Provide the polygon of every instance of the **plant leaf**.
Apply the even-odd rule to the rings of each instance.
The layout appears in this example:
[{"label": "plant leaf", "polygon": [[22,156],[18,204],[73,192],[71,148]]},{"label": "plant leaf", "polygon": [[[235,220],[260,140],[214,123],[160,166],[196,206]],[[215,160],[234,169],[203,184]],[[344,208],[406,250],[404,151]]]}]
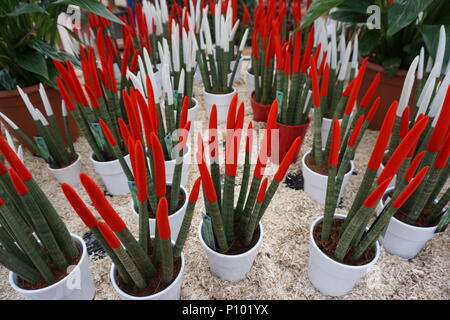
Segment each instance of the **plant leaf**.
[{"label": "plant leaf", "polygon": [[366,14],[368,6],[373,5],[373,1],[371,0],[346,0],[337,7],[342,10],[355,12],[362,13]]},{"label": "plant leaf", "polygon": [[46,61],[43,55],[38,52],[30,50],[26,52],[15,58],[15,62],[22,68],[46,79],[48,79],[48,71]]},{"label": "plant leaf", "polygon": [[77,6],[90,12],[94,13],[99,16],[103,17],[113,22],[123,25],[123,22],[116,16],[107,9],[102,3],[95,0],[57,0],[50,5],[60,4],[73,5]]},{"label": "plant leaf", "polygon": [[388,73],[388,75],[392,77],[395,76],[401,65],[402,59],[399,57],[392,57],[394,58],[389,58],[384,60],[382,64],[382,65],[387,73]]},{"label": "plant leaf", "polygon": [[29,42],[28,46],[41,54],[49,57],[52,59],[59,60],[57,61],[61,60],[58,52],[47,43],[43,41],[39,40],[33,40]]},{"label": "plant leaf", "polygon": [[6,90],[14,90],[16,87],[16,79],[12,77],[12,76],[8,67],[4,67],[6,68],[0,69],[0,86],[1,86]]},{"label": "plant leaf", "polygon": [[380,32],[377,30],[368,30],[363,33],[359,40],[359,51],[360,55],[364,57],[370,55],[376,47],[380,45],[382,38]]},{"label": "plant leaf", "polygon": [[341,4],[344,0],[313,0],[308,10],[302,20],[301,24],[300,29],[302,29],[309,26],[315,20],[323,14],[333,8]]},{"label": "plant leaf", "polygon": [[[427,50],[434,60],[437,54],[437,50],[439,39],[440,25],[421,25],[417,27],[421,34]],[[445,50],[443,67],[445,68],[447,62],[450,56],[450,26],[445,26],[446,36],[446,42],[447,44]]]},{"label": "plant leaf", "polygon": [[338,11],[333,12],[329,15],[331,19],[338,21],[349,23],[357,24],[358,23],[363,23],[367,21],[367,14],[353,11],[342,10],[338,10]]},{"label": "plant leaf", "polygon": [[416,0],[412,1],[408,0],[395,0],[388,8],[388,26],[387,35],[391,36],[395,34],[402,29],[407,26],[415,20],[416,20],[420,12],[426,9],[430,5],[432,4],[434,0]]},{"label": "plant leaf", "polygon": [[19,2],[17,6],[15,7],[13,11],[3,16],[14,17],[24,14],[37,13],[39,13],[48,15],[49,13],[44,9],[40,6],[36,4],[30,3]]}]

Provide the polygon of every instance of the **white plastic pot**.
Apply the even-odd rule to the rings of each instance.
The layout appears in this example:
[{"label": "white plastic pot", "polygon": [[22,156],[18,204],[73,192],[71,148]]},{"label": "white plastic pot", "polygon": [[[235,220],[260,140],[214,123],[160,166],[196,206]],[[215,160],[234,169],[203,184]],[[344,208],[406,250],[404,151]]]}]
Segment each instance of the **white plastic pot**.
[{"label": "white plastic pot", "polygon": [[[94,160],[92,151],[89,157],[94,166],[95,171],[99,174],[108,192],[112,195],[125,195],[131,192],[128,185],[128,179],[123,171],[121,166],[119,160],[115,160],[111,161],[101,162]],[[129,155],[123,157],[131,169]]]},{"label": "white plastic pot", "polygon": [[[333,119],[328,119],[330,118],[323,117],[322,120],[321,138],[322,140],[322,148],[325,148],[328,137],[331,127]],[[340,125],[342,123],[342,119],[338,119]]]},{"label": "white plastic pot", "polygon": [[112,263],[110,270],[110,280],[116,292],[125,300],[179,300],[181,295],[181,286],[183,281],[185,265],[184,255],[181,253],[181,267],[179,273],[175,279],[168,287],[161,291],[155,294],[148,296],[139,297],[130,295],[123,291],[118,285],[116,281],[116,275],[117,271],[116,266]]},{"label": "white plastic pot", "polygon": [[[349,292],[354,286],[366,273],[369,268],[376,263],[380,254],[380,247],[378,242],[376,242],[376,251],[375,256],[371,262],[367,264],[359,266],[352,266],[337,262],[326,255],[317,245],[313,236],[313,232],[316,225],[322,221],[323,217],[318,217],[312,224],[310,228],[309,255],[309,278],[314,287],[324,294],[332,296],[342,296]],[[344,219],[344,215],[335,214],[335,218]]]},{"label": "white plastic pot", "polygon": [[[302,170],[304,182],[304,190],[312,199],[321,204],[325,204],[327,188],[327,184],[328,176],[317,173],[310,169],[306,164],[306,159],[310,152],[303,155],[302,162]],[[342,195],[342,193],[348,183],[354,169],[354,165],[353,161],[350,161],[350,169],[344,176],[343,181],[339,195],[339,199]]]},{"label": "white plastic pot", "polygon": [[95,296],[95,285],[89,266],[89,261],[88,252],[84,241],[79,237],[77,235],[71,234],[72,238],[81,249],[82,251],[81,257],[78,263],[66,277],[55,283],[45,288],[33,290],[27,290],[23,289],[18,286],[18,276],[12,272],[9,273],[9,280],[10,284],[14,290],[20,293],[30,300],[93,300]]},{"label": "white plastic pot", "polygon": [[81,156],[78,152],[76,161],[69,165],[69,166],[62,168],[55,169],[51,168],[49,164],[46,165],[48,169],[53,175],[57,180],[60,183],[66,183],[73,187],[77,186],[80,182],[80,180],[79,176],[81,172]]},{"label": "white plastic pot", "polygon": [[[394,217],[392,217],[388,225],[384,231],[380,236],[379,240],[388,253],[407,259],[411,259],[415,257],[425,245],[427,241],[434,237],[437,226],[429,227],[419,227],[410,225],[401,221]],[[383,202],[380,206],[381,210],[377,210],[377,214],[380,214],[382,210],[386,205],[389,197],[383,197]],[[393,187],[386,190],[386,194],[393,191]]]},{"label": "white plastic pot", "polygon": [[236,255],[227,255],[219,253],[211,249],[204,241],[202,237],[202,228],[203,222],[201,222],[198,231],[200,242],[206,254],[211,273],[222,279],[230,281],[239,281],[243,279],[250,270],[252,266],[261,245],[264,233],[261,222],[259,224],[260,232],[260,236],[256,244],[248,251],[244,253]]},{"label": "white plastic pot", "polygon": [[[171,233],[171,240],[176,241],[183,222],[184,217],[185,215],[188,202],[188,194],[186,190],[183,186],[180,186],[181,191],[185,194],[185,201],[182,207],[176,212],[170,215],[169,216],[169,222]],[[149,218],[150,236],[155,236],[155,231],[156,219],[152,218]],[[133,201],[131,201],[131,209],[134,216],[139,220],[139,213],[135,209]]]},{"label": "white plastic pot", "polygon": [[245,73],[246,77],[247,89],[250,96],[255,89],[255,81],[254,77],[256,77],[248,71],[250,70],[248,68]]},{"label": "white plastic pot", "polygon": [[[188,143],[186,146],[187,150],[183,155],[183,163],[182,167],[181,184],[182,186],[186,186],[188,177],[189,176],[190,164],[191,163],[190,158],[191,154],[190,153],[190,147]],[[168,161],[165,161],[166,181],[168,184],[172,183],[173,176],[175,168],[176,163],[176,159]]]},{"label": "white plastic pot", "polygon": [[203,88],[203,93],[208,117],[209,117],[211,110],[213,104],[215,104],[217,108],[218,120],[220,122],[225,122],[227,118],[229,106],[233,96],[237,92],[234,87],[232,93],[222,94],[214,94],[206,92]]},{"label": "white plastic pot", "polygon": [[[197,119],[197,115],[199,108],[199,104],[198,100],[193,97],[192,96],[193,103],[194,101],[194,106],[188,109],[188,121],[191,121],[191,125],[194,125],[194,123]],[[192,129],[191,132],[193,131]]]}]

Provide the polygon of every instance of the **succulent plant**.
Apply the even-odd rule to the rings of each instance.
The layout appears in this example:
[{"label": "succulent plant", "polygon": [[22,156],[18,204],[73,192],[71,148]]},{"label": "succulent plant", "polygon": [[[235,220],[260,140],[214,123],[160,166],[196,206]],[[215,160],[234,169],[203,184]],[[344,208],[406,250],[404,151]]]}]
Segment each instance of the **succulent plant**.
[{"label": "succulent plant", "polygon": [[[413,146],[417,144],[420,135],[427,125],[428,117],[424,117],[417,121],[398,146],[391,157],[378,178],[376,178],[376,173],[381,163],[392,129],[397,108],[397,104],[395,101],[391,106],[386,117],[374,148],[362,182],[350,210],[339,231],[339,239],[332,258],[342,262],[349,253],[352,260],[358,260],[364,252],[371,249],[386,226],[395,210],[403,205],[422,182],[429,168],[428,166],[422,168],[418,173],[414,174],[416,167],[410,169],[408,176],[408,183],[394,196],[393,200],[370,226],[368,232],[365,231],[375,210],[375,208],[395,174],[396,174]],[[331,228],[336,207],[339,184],[336,174],[340,144],[340,126],[338,120],[333,119],[332,141],[328,163],[329,171],[327,193],[321,238],[322,241],[330,241]],[[348,142],[356,140],[353,133]]]},{"label": "succulent plant", "polygon": [[0,263],[15,273],[24,280],[33,285],[50,285],[57,280],[56,272],[66,272],[69,265],[76,260],[80,253],[64,223],[49,200],[26,167],[2,137],[0,137],[0,151],[11,166],[9,170],[5,167],[4,163],[0,161],[0,188],[1,192],[0,205]]},{"label": "succulent plant", "polygon": [[252,146],[252,125],[248,126],[246,137],[246,153],[243,176],[237,204],[235,202],[234,191],[240,141],[242,135],[244,106],[242,102],[238,110],[237,105],[238,96],[235,95],[230,105],[227,121],[227,128],[225,146],[225,181],[222,189],[220,181],[220,173],[216,111],[213,105],[210,117],[210,127],[209,148],[210,166],[209,170],[206,160],[202,136],[199,133],[198,144],[197,161],[202,181],[207,219],[212,221],[212,241],[209,245],[213,247],[217,247],[224,252],[228,251],[233,241],[240,240],[245,246],[249,246],[258,224],[266,211],[278,187],[298,152],[301,142],[301,138],[297,138],[283,160],[268,187],[268,179],[263,177],[270,153],[271,135],[274,128],[278,111],[278,105],[276,101],[272,104],[268,119],[267,126],[259,152],[258,159],[250,183],[250,158]]},{"label": "succulent plant", "polygon": [[[199,49],[196,53],[196,58],[206,92],[219,94],[231,92],[239,63],[248,35],[248,29],[245,31],[240,40],[238,50],[236,54],[234,67],[231,71],[231,64],[235,49],[234,45],[237,40],[235,37],[239,26],[239,20],[233,22],[232,5],[230,0],[227,7],[221,6],[220,2],[215,4],[214,15],[214,29],[210,28],[209,19],[208,8],[203,8],[200,30],[200,44]],[[214,31],[215,47],[213,44],[212,30]]]},{"label": "succulent plant", "polygon": [[[135,238],[119,215],[107,200],[102,191],[88,175],[81,173],[80,178],[83,186],[97,211],[106,223],[99,221],[88,208],[78,195],[74,189],[67,184],[62,185],[63,191],[75,211],[105,249],[118,271],[119,276],[128,287],[147,288],[149,280],[157,274],[158,270],[156,266],[161,262],[161,275],[163,282],[167,287],[172,281],[174,270],[174,261],[180,258],[188,233],[193,213],[198,196],[200,184],[200,178],[195,182],[188,200],[188,207],[183,222],[181,230],[174,246],[170,239],[171,232],[168,218],[169,208],[165,193],[159,194],[155,211],[156,215],[156,232],[154,241],[150,241],[148,218],[143,224],[140,218],[139,229],[139,239]],[[144,201],[146,197],[146,183],[138,183],[138,190],[139,199]],[[142,169],[143,157],[136,159],[136,166]],[[159,187],[161,186],[161,180],[156,180]],[[145,180],[145,175],[140,177]],[[165,186],[165,176],[163,181]]]},{"label": "succulent plant", "polygon": [[[49,164],[51,168],[63,168],[74,162],[78,157],[73,144],[73,140],[69,128],[68,112],[64,101],[61,105],[63,118],[63,128],[58,124],[54,115],[53,108],[50,103],[44,87],[41,83],[39,89],[40,96],[46,111],[46,117],[36,108],[32,104],[27,94],[18,86],[18,90],[24,103],[33,119],[40,136],[34,137],[34,141],[24,134],[23,130],[17,126],[14,122],[1,112],[0,115],[17,133],[21,137]],[[67,148],[63,138],[63,131],[67,139]]]}]

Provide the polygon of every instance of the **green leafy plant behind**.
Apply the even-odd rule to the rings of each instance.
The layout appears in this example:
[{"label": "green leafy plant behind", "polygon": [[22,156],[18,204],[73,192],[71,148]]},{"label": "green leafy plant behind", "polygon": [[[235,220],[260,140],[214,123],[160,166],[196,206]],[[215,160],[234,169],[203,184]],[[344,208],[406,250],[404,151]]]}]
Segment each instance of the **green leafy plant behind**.
[{"label": "green leafy plant behind", "polygon": [[56,71],[50,59],[63,61],[69,59],[75,60],[72,56],[64,52],[60,52],[56,47],[59,40],[57,29],[57,21],[59,14],[67,12],[68,5],[74,5],[118,23],[122,22],[107,10],[101,3],[96,0],[7,0],[1,0],[0,5],[0,17],[3,25],[0,31],[0,90],[13,90],[17,86],[26,87],[42,82],[55,87]]},{"label": "green leafy plant behind", "polygon": [[[426,48],[428,54],[434,59],[436,55],[440,25],[445,25],[447,36],[450,32],[450,20],[447,15],[450,8],[450,2],[443,0],[396,0],[392,1],[386,0],[334,0],[320,1],[314,0],[302,22],[302,28],[306,27],[312,23],[315,19],[333,8],[330,17],[349,26],[352,31],[360,33],[360,53],[362,57],[370,56],[370,61],[383,66],[390,75],[395,75],[399,69],[407,69],[410,64],[419,53],[422,46]],[[369,29],[366,23],[373,13],[367,8],[373,5],[380,7],[380,28]],[[449,48],[446,49],[444,61],[448,59],[450,52]]]}]

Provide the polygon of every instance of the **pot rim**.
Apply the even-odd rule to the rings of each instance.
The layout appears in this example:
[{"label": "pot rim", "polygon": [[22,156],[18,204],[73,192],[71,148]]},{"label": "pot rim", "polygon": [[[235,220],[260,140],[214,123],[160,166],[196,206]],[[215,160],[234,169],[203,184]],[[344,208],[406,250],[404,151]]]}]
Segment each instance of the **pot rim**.
[{"label": "pot rim", "polygon": [[222,257],[230,259],[237,259],[242,258],[249,255],[254,251],[259,249],[260,245],[261,245],[264,234],[264,232],[263,227],[261,222],[259,222],[260,232],[260,236],[258,240],[252,248],[243,253],[235,255],[229,255],[220,253],[213,250],[205,243],[202,237],[202,231],[201,233],[203,223],[203,219],[198,228],[198,235],[203,249],[209,253]]},{"label": "pot rim", "polygon": [[233,91],[229,93],[222,94],[218,94],[212,93],[207,92],[205,88],[202,88],[202,91],[204,95],[217,96],[227,96],[231,95],[231,96],[235,94],[237,91],[235,87],[232,87]]},{"label": "pot rim", "polygon": [[[180,190],[184,193],[185,197],[185,200],[183,204],[180,208],[180,209],[173,213],[174,214],[169,215],[169,219],[172,215],[173,216],[180,214],[183,210],[183,208],[187,207],[188,199],[188,194],[186,188],[180,184]],[[139,217],[139,212],[136,211],[134,207],[134,203],[132,199],[131,198],[130,204],[132,211],[132,212],[135,216]],[[170,186],[173,184],[171,183],[166,183],[166,186]],[[154,218],[150,218],[149,216],[149,220],[153,220],[156,221],[156,219]]]},{"label": "pot rim", "polygon": [[[15,89],[11,90],[0,90],[0,99],[4,98],[19,97],[20,97],[20,95],[18,89]],[[40,83],[38,83],[33,85],[21,88],[24,92],[28,94],[34,92],[38,92],[39,90]],[[46,84],[42,83],[44,87],[46,90],[50,88],[55,90],[56,92],[56,89]]]},{"label": "pot rim", "polygon": [[[371,62],[369,59],[367,62],[367,68],[368,68],[374,71],[382,73],[388,76],[391,78],[398,77],[406,77],[408,70],[403,69],[399,69],[396,73],[394,77],[390,77],[387,73],[384,67],[374,62]],[[360,63],[363,59],[362,57],[358,57]]]},{"label": "pot rim", "polygon": [[[119,160],[118,159],[107,161],[98,161],[93,158],[94,154],[94,153],[92,150],[89,155],[89,158],[93,163],[102,165],[107,164],[115,164],[119,162]],[[123,159],[129,158],[129,154],[126,155],[122,157],[125,158]]]},{"label": "pot rim", "polygon": [[47,162],[47,167],[49,171],[56,172],[61,172],[65,170],[73,167],[77,165],[81,160],[81,154],[78,152],[76,152],[77,156],[77,159],[71,164],[65,167],[61,168],[57,168],[55,169],[51,168],[49,164]]},{"label": "pot rim", "polygon": [[[411,225],[402,221],[398,219],[394,216],[392,216],[391,219],[393,219],[401,225],[406,228],[407,227],[413,230],[418,231],[430,231],[437,228],[438,224],[434,225],[436,226],[426,227],[420,227]],[[382,198],[383,202],[382,200],[383,211],[385,209],[386,203],[383,198],[387,193],[392,191],[396,188],[392,187],[388,187],[390,188],[387,188]],[[443,212],[445,209],[444,207]]]},{"label": "pot rim", "polygon": [[[110,273],[109,271],[110,280],[114,289],[120,295],[127,297],[128,299],[135,300],[148,300],[148,297],[155,297],[155,298],[171,290],[180,279],[180,277],[183,277],[185,269],[185,260],[184,255],[185,254],[181,253],[181,266],[179,272],[177,276],[168,287],[163,290],[151,295],[145,296],[134,296],[129,294],[122,290],[116,282],[115,278],[115,274],[117,273],[115,264],[111,262]],[[175,244],[174,240],[172,243]]]},{"label": "pot rim", "polygon": [[290,128],[296,128],[300,127],[309,126],[309,125],[311,121],[311,117],[308,117],[306,122],[304,124],[298,125],[288,125],[281,123],[277,118],[276,124],[281,127]]},{"label": "pot rim", "polygon": [[[305,153],[302,158],[302,167],[306,168],[310,171],[314,173],[314,174],[319,176],[328,178],[328,176],[327,175],[323,175],[314,171],[308,167],[305,160],[307,156],[312,152],[310,151],[309,151]],[[355,168],[354,161],[352,160],[350,160],[350,170],[343,176],[351,175]]]},{"label": "pot rim", "polygon": [[198,108],[199,107],[199,103],[197,99],[194,97],[190,98],[195,102],[194,106],[193,106],[189,108],[188,107],[188,112],[191,111],[192,111]]},{"label": "pot rim", "polygon": [[[363,265],[357,266],[348,265],[334,260],[327,255],[318,247],[313,235],[314,228],[319,222],[323,220],[323,215],[314,220],[310,227],[310,231],[309,234],[310,238],[310,242],[314,247],[328,262],[343,266],[353,270],[365,269],[376,263],[381,253],[379,241],[377,240],[375,244],[375,248],[376,250],[374,258],[368,263]],[[342,219],[346,218],[346,216],[341,214],[335,214],[333,218],[337,218]],[[368,230],[368,228],[365,229]]]},{"label": "pot rim", "polygon": [[78,262],[71,272],[63,278],[49,286],[39,289],[29,290],[19,287],[16,283],[18,275],[11,271],[9,273],[9,281],[14,290],[20,293],[24,294],[43,293],[49,291],[53,289],[61,283],[67,280],[67,278],[80,269],[81,264],[84,259],[88,259],[87,255],[88,253],[86,245],[82,238],[75,234],[71,233],[72,238],[77,244],[81,246],[82,251],[81,256]]},{"label": "pot rim", "polygon": [[256,92],[256,90],[253,90],[250,95],[250,99],[252,104],[256,105],[263,108],[270,108],[272,104],[263,104],[258,102],[254,100],[254,96]]}]

